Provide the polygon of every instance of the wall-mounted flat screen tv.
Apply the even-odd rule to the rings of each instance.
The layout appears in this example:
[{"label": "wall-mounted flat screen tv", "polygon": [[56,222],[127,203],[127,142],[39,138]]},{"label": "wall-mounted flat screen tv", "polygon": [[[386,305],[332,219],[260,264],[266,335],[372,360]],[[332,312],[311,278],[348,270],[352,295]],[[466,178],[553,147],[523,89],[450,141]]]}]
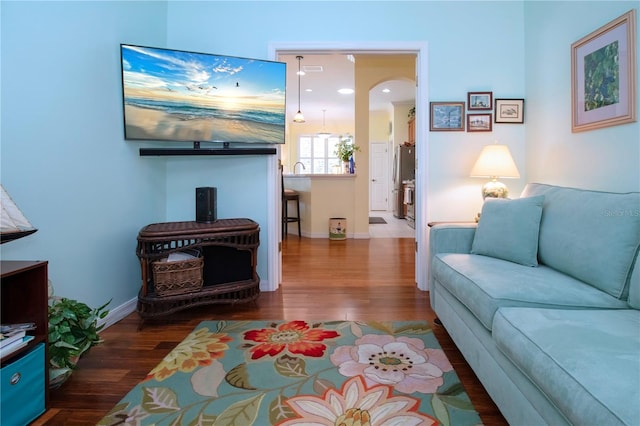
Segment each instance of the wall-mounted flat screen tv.
[{"label": "wall-mounted flat screen tv", "polygon": [[285,136],[285,111],[286,63],[280,62],[140,46],[121,43],[122,78],[125,139],[130,140],[243,143],[283,144]]}]

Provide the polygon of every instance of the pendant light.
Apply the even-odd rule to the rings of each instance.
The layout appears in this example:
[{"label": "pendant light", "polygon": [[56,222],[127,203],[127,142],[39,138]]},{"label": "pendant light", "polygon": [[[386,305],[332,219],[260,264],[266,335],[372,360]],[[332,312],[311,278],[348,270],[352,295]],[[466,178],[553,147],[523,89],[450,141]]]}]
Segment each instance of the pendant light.
[{"label": "pendant light", "polygon": [[326,131],[325,128],[325,119],[326,109],[323,109],[323,124],[322,131],[317,133],[318,136],[323,137],[327,137],[331,135],[331,133]]},{"label": "pendant light", "polygon": [[298,61],[298,74],[297,72],[298,78],[298,110],[294,117],[293,122],[298,123],[304,123],[305,121],[303,114],[301,113],[300,104],[300,83],[301,69],[300,67],[301,59],[303,59],[303,56],[295,56]]}]

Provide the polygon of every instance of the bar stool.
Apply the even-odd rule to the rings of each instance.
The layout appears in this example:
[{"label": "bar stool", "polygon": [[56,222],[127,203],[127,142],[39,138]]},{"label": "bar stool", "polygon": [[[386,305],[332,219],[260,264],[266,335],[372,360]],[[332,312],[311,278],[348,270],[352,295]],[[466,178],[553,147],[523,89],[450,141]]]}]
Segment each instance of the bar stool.
[{"label": "bar stool", "polygon": [[[298,236],[301,237],[301,228],[300,207],[300,203],[299,201],[300,197],[299,193],[294,190],[284,188],[284,179],[282,175],[281,179],[282,187],[282,238],[286,238],[288,229],[288,224],[297,222],[298,228]],[[288,207],[290,201],[294,201],[296,206],[296,211],[295,216],[289,216]]]}]

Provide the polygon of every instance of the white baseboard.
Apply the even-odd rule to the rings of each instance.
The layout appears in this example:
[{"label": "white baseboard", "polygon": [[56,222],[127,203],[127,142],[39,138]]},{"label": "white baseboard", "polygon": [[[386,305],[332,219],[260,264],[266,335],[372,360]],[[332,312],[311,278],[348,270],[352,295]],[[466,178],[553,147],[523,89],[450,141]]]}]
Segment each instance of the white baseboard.
[{"label": "white baseboard", "polygon": [[137,303],[137,296],[121,305],[109,310],[109,314],[103,319],[98,321],[98,325],[104,324],[104,329],[105,329],[123,319],[130,314],[135,311]]},{"label": "white baseboard", "polygon": [[[137,304],[137,297],[126,302],[121,305],[109,310],[109,314],[104,318],[98,321],[98,326],[104,324],[104,329],[105,329],[123,319],[127,316],[135,311]],[[269,283],[261,280],[260,285],[261,291],[273,291],[274,289],[270,288]]]},{"label": "white baseboard", "polygon": [[262,292],[267,292],[274,291],[277,289],[275,289],[270,286],[270,282],[267,280],[262,280],[261,278],[259,285],[261,293]]},{"label": "white baseboard", "polygon": [[[137,304],[137,297],[128,301],[121,305],[109,310],[109,314],[104,318],[98,321],[98,326],[104,324],[104,329],[105,329],[123,319],[127,316],[135,311]],[[260,281],[260,287],[261,291],[274,291],[270,287],[268,281]]]}]

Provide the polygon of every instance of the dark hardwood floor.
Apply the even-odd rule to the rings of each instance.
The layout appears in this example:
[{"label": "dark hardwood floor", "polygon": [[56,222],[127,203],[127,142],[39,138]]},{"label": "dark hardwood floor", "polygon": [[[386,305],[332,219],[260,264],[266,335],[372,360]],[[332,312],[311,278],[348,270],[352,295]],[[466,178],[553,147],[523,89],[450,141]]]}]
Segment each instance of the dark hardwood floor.
[{"label": "dark hardwood floor", "polygon": [[[161,319],[146,321],[143,330],[138,330],[139,318],[135,312],[102,332],[104,343],[91,349],[80,361],[77,369],[69,380],[59,388],[50,392],[50,409],[33,424],[40,425],[94,425],[172,349],[201,321],[215,319],[292,319],[324,320],[335,319],[358,320],[434,320],[434,312],[429,308],[428,293],[416,289],[414,275],[414,240],[409,238],[332,241],[325,239],[309,239],[290,236],[283,243],[283,276],[280,289],[274,292],[263,292],[256,302],[234,306],[216,305],[196,308]],[[434,325],[436,336],[455,369],[481,418],[484,425],[506,425],[506,422],[443,328]]]}]

